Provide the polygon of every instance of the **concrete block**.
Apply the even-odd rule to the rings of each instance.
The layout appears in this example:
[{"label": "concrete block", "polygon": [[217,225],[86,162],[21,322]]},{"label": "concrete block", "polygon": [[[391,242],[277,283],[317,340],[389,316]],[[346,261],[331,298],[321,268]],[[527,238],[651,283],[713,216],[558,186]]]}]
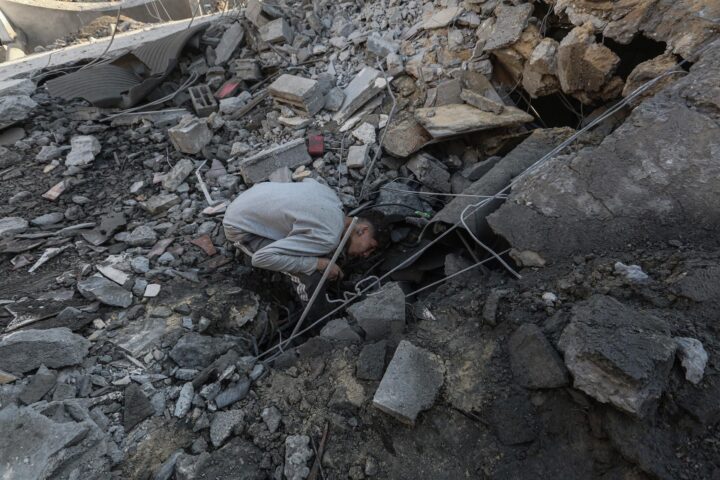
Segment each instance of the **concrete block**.
[{"label": "concrete block", "polygon": [[201,84],[189,88],[188,91],[196,114],[201,117],[206,117],[218,110],[218,103],[207,84]]},{"label": "concrete block", "polygon": [[409,425],[414,425],[417,415],[422,411],[430,408],[434,403],[438,393],[444,382],[444,368],[439,357],[404,340],[399,345],[382,379],[373,399],[373,406]]},{"label": "concrete block", "polygon": [[461,99],[468,104],[481,110],[498,114],[502,113],[505,107],[504,105],[487,98],[470,90],[462,90],[460,94]]},{"label": "concrete block", "polygon": [[348,168],[359,169],[365,167],[370,155],[370,145],[362,145],[358,146],[353,146],[349,147],[348,152],[346,163]]},{"label": "concrete block", "polygon": [[207,125],[205,121],[192,116],[187,116],[182,119],[178,125],[169,129],[168,130],[169,139],[175,148],[182,153],[197,154],[209,143],[212,138],[212,133]]},{"label": "concrete block", "polygon": [[251,157],[242,160],[232,165],[232,169],[241,173],[246,184],[252,184],[264,181],[268,179],[271,173],[282,167],[294,169],[302,165],[307,165],[311,163],[312,159],[307,150],[304,139],[297,139],[288,143],[267,149]]},{"label": "concrete block", "polygon": [[291,27],[284,18],[278,18],[267,23],[260,27],[259,30],[261,39],[266,42],[272,44],[291,44],[293,40],[293,31]]},{"label": "concrete block", "polygon": [[378,340],[399,335],[405,327],[405,296],[403,291],[397,283],[391,283],[384,286],[380,291],[349,307],[347,311],[351,319],[355,321],[364,331],[368,340]]},{"label": "concrete block", "polygon": [[284,104],[289,106],[307,115],[314,115],[323,108],[325,101],[317,81],[293,75],[283,74],[268,87],[269,93],[277,103]]},{"label": "concrete block", "polygon": [[347,319],[342,318],[329,321],[322,329],[320,333],[323,337],[333,340],[342,342],[359,343],[363,340],[361,338],[350,326]]}]

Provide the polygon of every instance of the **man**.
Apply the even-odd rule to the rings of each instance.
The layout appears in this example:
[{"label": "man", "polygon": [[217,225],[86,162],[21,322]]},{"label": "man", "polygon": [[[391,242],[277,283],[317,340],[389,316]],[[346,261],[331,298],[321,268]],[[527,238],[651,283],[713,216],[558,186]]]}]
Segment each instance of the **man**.
[{"label": "man", "polygon": [[[290,277],[303,304],[307,303],[335,251],[352,220],[344,214],[342,203],[331,188],[312,180],[297,183],[259,183],[241,194],[228,206],[223,222],[226,238],[252,258],[253,267],[286,273]],[[375,226],[368,219],[359,219],[346,244],[345,254],[352,257],[369,257],[378,246]],[[322,312],[326,302],[322,290],[312,310],[316,314]],[[332,265],[328,279],[342,279],[344,272],[336,265]]]}]

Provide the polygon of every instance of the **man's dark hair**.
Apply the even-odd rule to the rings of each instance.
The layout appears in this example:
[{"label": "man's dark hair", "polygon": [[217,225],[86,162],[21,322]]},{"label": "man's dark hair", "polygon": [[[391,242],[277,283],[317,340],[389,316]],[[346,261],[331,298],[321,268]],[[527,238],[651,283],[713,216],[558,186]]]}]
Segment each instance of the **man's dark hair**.
[{"label": "man's dark hair", "polygon": [[366,216],[358,217],[358,222],[365,224],[370,226],[374,239],[378,242],[378,247],[381,248],[385,246],[388,242],[389,238],[389,233],[384,223],[379,220],[379,218],[371,215]]}]

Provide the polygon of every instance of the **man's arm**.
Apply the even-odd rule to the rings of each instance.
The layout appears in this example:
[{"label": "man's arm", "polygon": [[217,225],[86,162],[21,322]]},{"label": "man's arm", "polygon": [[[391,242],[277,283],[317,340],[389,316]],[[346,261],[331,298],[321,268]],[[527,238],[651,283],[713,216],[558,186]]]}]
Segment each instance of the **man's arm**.
[{"label": "man's arm", "polygon": [[317,234],[312,236],[298,232],[293,232],[290,236],[276,241],[255,252],[252,258],[252,266],[259,268],[280,272],[311,274],[318,270],[318,258],[327,255],[334,247],[330,242],[320,239]]}]

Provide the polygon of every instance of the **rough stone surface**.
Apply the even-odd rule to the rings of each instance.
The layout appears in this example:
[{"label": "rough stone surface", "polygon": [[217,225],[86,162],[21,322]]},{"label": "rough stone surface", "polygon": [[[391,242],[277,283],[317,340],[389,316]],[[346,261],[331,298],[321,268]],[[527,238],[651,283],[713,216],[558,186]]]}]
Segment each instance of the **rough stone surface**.
[{"label": "rough stone surface", "polygon": [[168,173],[162,183],[164,189],[171,192],[176,190],[194,170],[194,165],[191,159],[180,159]]},{"label": "rough stone surface", "polygon": [[313,457],[313,452],[310,446],[310,438],[306,435],[291,435],[286,438],[285,445],[285,458],[284,475],[289,480],[303,480],[309,475],[310,470],[306,463]]},{"label": "rough stone surface", "polygon": [[197,479],[230,480],[264,480],[268,478],[267,473],[261,466],[263,452],[250,441],[235,436],[226,445],[207,456],[202,455],[195,470]]},{"label": "rough stone surface", "polygon": [[276,102],[287,105],[307,115],[314,115],[322,109],[325,103],[325,99],[319,85],[318,81],[294,75],[284,74],[277,78],[268,88],[268,92]]},{"label": "rough stone surface", "polygon": [[3,433],[0,437],[0,469],[5,478],[30,479],[53,478],[53,471],[67,459],[64,449],[72,446],[83,440],[89,432],[89,425],[85,423],[67,422],[56,422],[28,407],[18,407],[14,405],[10,405],[0,410],[0,429]]},{"label": "rough stone surface", "polygon": [[563,331],[558,344],[564,354],[565,362],[574,379],[574,387],[583,391],[600,402],[609,403],[626,412],[642,417],[651,411],[665,388],[674,358],[676,346],[669,334],[668,324],[649,314],[629,308],[611,297],[596,295],[588,300],[573,306],[571,322]]},{"label": "rough stone surface", "polygon": [[422,411],[430,408],[434,403],[437,395],[444,382],[444,368],[439,357],[402,339],[399,344],[374,396],[373,405],[377,408],[405,423],[413,425],[418,415]]},{"label": "rough stone surface", "polygon": [[157,241],[157,234],[150,226],[142,225],[137,227],[128,235],[126,240],[129,245],[136,246],[141,246],[150,247],[154,245]]},{"label": "rough stone surface", "polygon": [[683,337],[677,337],[674,339],[677,346],[677,353],[682,365],[685,370],[685,376],[687,380],[694,384],[698,384],[702,381],[708,360],[708,354],[699,340],[693,338]]},{"label": "rough stone surface", "polygon": [[133,300],[132,293],[110,280],[99,274],[96,274],[77,283],[77,289],[84,297],[90,300],[97,300],[104,304],[117,307],[127,308],[132,304]]},{"label": "rough stone surface", "polygon": [[66,328],[55,328],[43,330],[23,330],[4,335],[0,339],[0,369],[15,373],[23,373],[37,369],[42,365],[52,368],[57,368],[80,364],[87,354],[90,346],[89,341]]},{"label": "rough stone surface", "polygon": [[418,179],[421,183],[434,190],[449,193],[451,188],[450,179],[450,174],[439,161],[429,155],[424,153],[420,153],[411,159],[406,166]]},{"label": "rough stone surface", "polygon": [[20,217],[5,217],[0,219],[0,238],[7,236],[11,236],[17,233],[21,233],[28,229],[29,225],[28,221]]},{"label": "rough stone surface", "polygon": [[234,346],[233,342],[225,339],[197,333],[187,333],[177,342],[169,354],[172,359],[180,366],[184,368],[203,368],[209,365],[211,362]]},{"label": "rough stone surface", "polygon": [[261,418],[262,418],[270,433],[275,433],[278,429],[280,425],[282,418],[281,413],[276,406],[271,406],[263,409],[261,413]]},{"label": "rough stone surface", "polygon": [[183,385],[180,391],[178,398],[177,398],[173,415],[178,418],[184,418],[190,410],[194,394],[194,388],[192,382],[188,382]]},{"label": "rough stone surface", "polygon": [[613,98],[622,88],[622,81],[611,82],[612,77],[620,61],[619,57],[606,46],[596,43],[592,26],[587,24],[581,27],[576,27],[560,42],[557,55],[557,74],[563,92],[574,96],[584,103],[592,103],[596,98],[603,99]]},{"label": "rough stone surface", "polygon": [[137,384],[132,383],[125,389],[124,398],[123,423],[125,432],[129,432],[138,424],[155,413],[154,407],[149,399]]},{"label": "rough stone surface", "polygon": [[210,427],[210,438],[211,442],[216,448],[221,446],[230,436],[237,427],[243,424],[244,412],[241,410],[228,410],[230,411],[217,412],[213,417]]},{"label": "rough stone surface", "polygon": [[218,394],[215,400],[215,402],[218,408],[224,408],[233,404],[247,396],[250,388],[250,379],[246,378],[232,384],[227,388]]},{"label": "rough stone surface", "polygon": [[345,318],[331,320],[323,327],[320,333],[323,337],[333,340],[345,342],[358,343],[362,341],[362,337],[352,329]]},{"label": "rough stone surface", "polygon": [[99,141],[96,137],[87,135],[73,137],[71,141],[71,149],[66,158],[65,165],[69,167],[74,166],[84,166],[88,165],[94,161],[95,157],[101,150],[101,146]]},{"label": "rough stone surface", "polygon": [[221,65],[227,62],[235,51],[242,43],[244,39],[244,30],[241,25],[241,23],[234,23],[224,32],[219,44],[215,49],[215,65]]},{"label": "rough stone surface", "polygon": [[385,366],[385,361],[387,342],[384,340],[373,344],[369,344],[364,346],[359,355],[356,368],[356,377],[363,380],[379,380],[382,378]]},{"label": "rough stone surface", "polygon": [[435,139],[448,137],[476,131],[481,131],[506,126],[518,125],[532,121],[534,117],[514,107],[505,107],[501,114],[484,111],[466,104],[452,104],[433,108],[420,108],[415,111],[415,117],[429,133]]},{"label": "rough stone surface", "polygon": [[23,404],[28,405],[32,404],[40,400],[55,386],[57,378],[56,374],[42,365],[38,370],[36,374],[31,377],[30,380],[18,398]]},{"label": "rough stone surface", "polygon": [[146,201],[144,205],[148,212],[152,215],[163,213],[175,205],[179,204],[181,200],[179,196],[175,194],[160,194],[153,196]]},{"label": "rough stone surface", "polygon": [[533,9],[533,5],[529,3],[514,6],[501,4],[495,9],[496,20],[493,31],[484,47],[484,51],[491,51],[508,46],[518,41],[527,24]]},{"label": "rough stone surface", "polygon": [[197,154],[209,143],[212,138],[212,133],[208,126],[206,121],[192,116],[187,116],[182,118],[179,124],[172,128],[168,129],[168,135],[171,142],[176,149],[180,152],[190,154]]},{"label": "rough stone surface", "polygon": [[30,113],[38,104],[26,95],[8,95],[0,97],[0,129],[6,128],[17,122],[22,121],[28,118]]},{"label": "rough stone surface", "polygon": [[517,329],[510,338],[508,345],[512,370],[515,381],[523,387],[538,389],[543,388],[555,388],[564,386],[568,384],[568,378],[567,371],[560,357],[539,328],[533,324],[524,324]]},{"label": "rough stone surface", "polygon": [[[720,166],[713,152],[720,150],[720,125],[701,109],[711,112],[720,109],[716,86],[720,80],[720,43],[716,42],[692,68],[690,73],[636,108],[625,122],[596,147],[582,150],[576,154],[552,159],[536,172],[522,179],[513,190],[507,202],[487,219],[494,231],[507,239],[515,249],[534,251],[547,260],[565,259],[572,254],[592,251],[599,245],[608,250],[625,248],[628,244],[667,241],[680,238],[717,246],[717,240],[702,233],[720,229]],[[697,227],[688,231],[688,223]]]},{"label": "rough stone surface", "polygon": [[358,73],[343,91],[345,97],[342,105],[334,117],[338,123],[342,123],[366,103],[387,87],[386,83],[381,72],[371,67],[365,67]]},{"label": "rough stone surface", "polygon": [[405,326],[405,296],[401,287],[396,283],[391,283],[384,286],[382,290],[347,308],[348,315],[364,330],[366,339],[371,340],[380,340],[390,336],[397,336],[402,332]]}]

